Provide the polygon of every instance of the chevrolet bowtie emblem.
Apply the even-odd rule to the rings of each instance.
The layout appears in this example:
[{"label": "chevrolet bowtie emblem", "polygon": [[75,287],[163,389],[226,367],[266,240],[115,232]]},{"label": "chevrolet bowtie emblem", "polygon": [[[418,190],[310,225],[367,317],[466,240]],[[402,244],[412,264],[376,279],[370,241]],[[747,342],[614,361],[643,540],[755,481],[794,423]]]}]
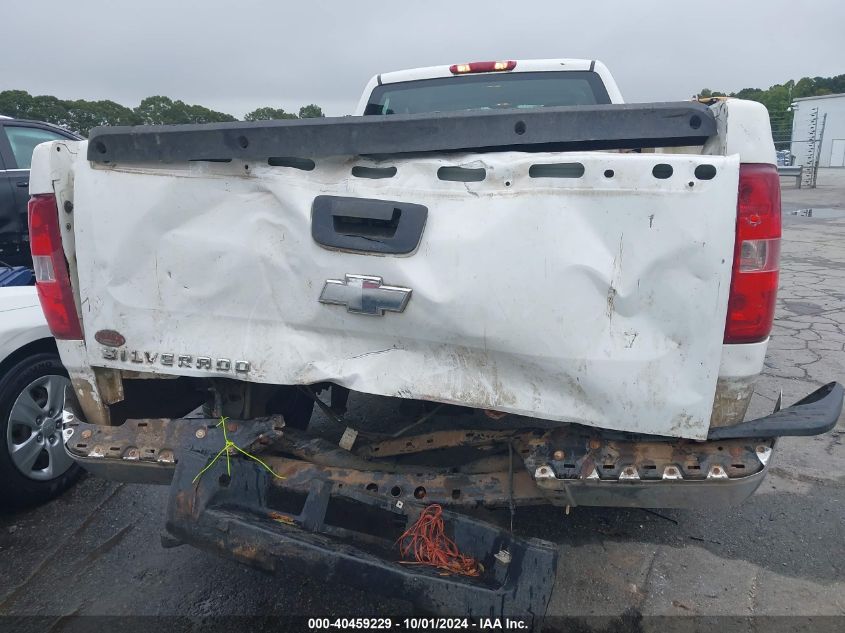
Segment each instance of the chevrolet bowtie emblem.
[{"label": "chevrolet bowtie emblem", "polygon": [[346,274],[344,280],[330,279],[326,281],[318,301],[328,304],[345,305],[349,313],[383,316],[385,311],[403,312],[410,298],[412,290],[407,288],[383,285],[382,277]]}]

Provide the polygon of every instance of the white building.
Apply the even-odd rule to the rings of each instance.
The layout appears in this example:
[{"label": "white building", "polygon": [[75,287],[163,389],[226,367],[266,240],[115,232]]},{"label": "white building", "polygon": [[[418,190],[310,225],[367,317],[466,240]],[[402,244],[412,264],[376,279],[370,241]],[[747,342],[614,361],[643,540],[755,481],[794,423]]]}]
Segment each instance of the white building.
[{"label": "white building", "polygon": [[845,93],[827,95],[793,99],[793,112],[792,143],[791,150],[795,157],[795,164],[807,165],[812,152],[812,145],[809,141],[814,138],[818,141],[822,133],[822,124],[824,120],[823,138],[820,147],[816,144],[820,167],[845,167]]}]

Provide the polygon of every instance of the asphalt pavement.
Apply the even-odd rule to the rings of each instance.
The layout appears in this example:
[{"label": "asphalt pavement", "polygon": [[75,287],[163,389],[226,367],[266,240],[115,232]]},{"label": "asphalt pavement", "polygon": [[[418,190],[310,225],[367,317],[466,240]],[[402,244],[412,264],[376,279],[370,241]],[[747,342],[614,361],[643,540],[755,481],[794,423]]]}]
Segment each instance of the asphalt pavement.
[{"label": "asphalt pavement", "polygon": [[[841,441],[845,423],[841,418],[835,431],[819,437],[783,439],[778,446],[769,475],[752,498],[741,507],[701,511],[573,508],[568,515],[560,507],[519,510],[516,517],[517,533],[552,540],[560,545],[560,562],[549,614],[580,617],[598,615],[616,618],[644,615],[845,615],[845,447]],[[0,614],[79,615],[319,615],[344,617],[411,614],[410,604],[293,573],[276,577],[189,547],[162,549],[159,540],[167,491],[164,487],[114,484],[88,476],[64,496],[43,507],[0,515]],[[770,413],[781,389],[787,406],[829,380],[845,381],[845,170],[822,172],[817,190],[784,188],[784,233],[779,306],[766,363],[749,415]],[[826,209],[807,217],[791,214],[795,209]]]}]

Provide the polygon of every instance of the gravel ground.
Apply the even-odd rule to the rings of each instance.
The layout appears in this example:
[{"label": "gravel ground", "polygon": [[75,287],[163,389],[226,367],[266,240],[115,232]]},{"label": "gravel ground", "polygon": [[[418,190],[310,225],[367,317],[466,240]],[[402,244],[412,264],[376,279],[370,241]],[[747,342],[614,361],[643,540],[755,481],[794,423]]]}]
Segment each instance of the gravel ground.
[{"label": "gravel ground", "polygon": [[[845,451],[841,438],[843,419],[836,431],[820,437],[786,439],[780,443],[769,475],[755,495],[742,507],[698,512],[576,508],[567,516],[559,507],[519,510],[516,526],[519,533],[559,542],[561,555],[550,614],[571,616],[676,615],[844,615],[845,609]],[[410,613],[409,605],[317,579],[295,576],[275,577],[188,547],[165,550],[158,544],[166,493],[165,488],[115,484],[87,476],[72,491],[50,504],[24,512],[0,514],[0,614],[67,616],[72,614],[137,615],[321,614],[345,617]],[[782,388],[786,406],[831,379],[845,381],[845,170],[822,172],[818,190],[784,189],[785,224],[779,309],[763,375],[752,403],[751,414],[768,414]],[[810,218],[791,215],[791,210],[807,208],[843,210]]]}]

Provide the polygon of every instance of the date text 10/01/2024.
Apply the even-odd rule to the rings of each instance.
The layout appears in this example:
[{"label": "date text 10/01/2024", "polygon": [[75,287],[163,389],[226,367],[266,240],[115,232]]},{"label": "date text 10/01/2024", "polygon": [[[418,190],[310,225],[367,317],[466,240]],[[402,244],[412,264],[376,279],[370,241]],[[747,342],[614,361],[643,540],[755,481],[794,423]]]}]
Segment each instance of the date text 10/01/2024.
[{"label": "date text 10/01/2024", "polygon": [[519,619],[505,618],[480,618],[476,620],[465,618],[414,618],[395,620],[388,618],[308,618],[308,628],[312,630],[335,629],[365,629],[384,630],[396,628],[407,630],[436,630],[471,629],[483,631],[490,630],[526,630],[530,627],[527,622]]}]

